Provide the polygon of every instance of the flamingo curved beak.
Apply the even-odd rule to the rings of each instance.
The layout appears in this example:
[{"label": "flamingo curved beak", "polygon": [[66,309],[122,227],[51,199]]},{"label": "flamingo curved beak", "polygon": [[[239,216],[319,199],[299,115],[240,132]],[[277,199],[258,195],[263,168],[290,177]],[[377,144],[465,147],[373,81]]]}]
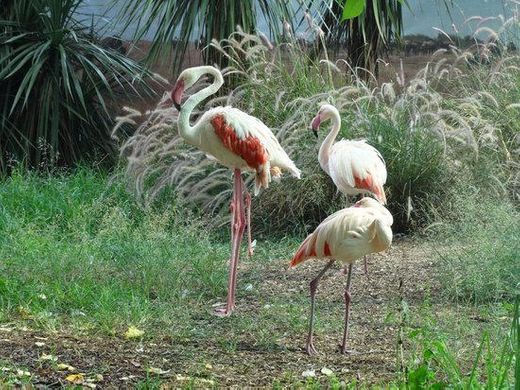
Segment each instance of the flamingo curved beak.
[{"label": "flamingo curved beak", "polygon": [[321,121],[320,113],[313,118],[313,119],[311,123],[311,128],[316,138],[318,138],[318,131]]},{"label": "flamingo curved beak", "polygon": [[171,98],[175,107],[179,112],[181,109],[181,103],[182,97],[184,93],[185,87],[184,80],[182,79],[178,79],[171,93]]}]

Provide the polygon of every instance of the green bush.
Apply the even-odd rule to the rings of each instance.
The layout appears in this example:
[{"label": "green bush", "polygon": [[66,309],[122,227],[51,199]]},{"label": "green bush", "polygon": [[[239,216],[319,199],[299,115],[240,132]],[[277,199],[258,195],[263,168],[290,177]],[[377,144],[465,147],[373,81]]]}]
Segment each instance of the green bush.
[{"label": "green bush", "polygon": [[136,63],[117,51],[102,47],[93,27],[86,26],[77,20],[78,10],[84,0],[6,0],[0,9],[0,171],[6,172],[14,162],[23,163],[27,166],[40,168],[57,164],[71,165],[81,160],[109,161],[113,158],[114,144],[110,137],[110,131],[113,125],[111,99],[123,95],[139,86],[142,91],[150,91],[143,82],[146,72]]},{"label": "green bush", "polygon": [[[225,74],[240,81],[239,86],[227,96],[227,102],[257,116],[271,128],[288,154],[302,171],[302,179],[299,183],[284,177],[279,185],[275,183],[254,200],[253,215],[257,233],[290,233],[316,226],[328,213],[344,206],[347,202],[337,195],[332,182],[319,169],[316,143],[308,129],[310,121],[324,102],[334,104],[340,112],[343,122],[341,135],[348,139],[365,138],[381,152],[387,163],[388,179],[385,187],[390,211],[395,216],[395,232],[411,232],[423,229],[445,217],[459,214],[452,206],[459,190],[457,182],[463,179],[466,187],[476,187],[493,196],[512,188],[518,161],[513,158],[511,131],[503,131],[505,121],[496,121],[487,113],[488,105],[495,101],[491,93],[470,92],[456,83],[466,65],[460,52],[455,66],[441,59],[437,64],[426,66],[412,79],[374,85],[351,74],[347,76],[341,62],[333,63],[326,58],[320,61],[309,56],[307,49],[292,41],[273,49],[256,36],[237,32],[228,40],[215,46],[229,55],[233,70]],[[171,137],[172,127],[176,125],[172,114],[157,110],[128,143],[131,147],[128,172],[143,194],[143,184],[158,177],[150,192],[155,196],[162,187],[173,186],[179,195],[211,216],[212,222],[219,226],[227,221],[231,186],[229,171],[207,161],[204,155],[190,147],[179,147],[180,139]],[[220,97],[209,102],[202,110],[223,102]],[[513,102],[498,103],[498,110]],[[319,134],[327,134],[326,126]],[[501,184],[498,192],[495,184]]]}]

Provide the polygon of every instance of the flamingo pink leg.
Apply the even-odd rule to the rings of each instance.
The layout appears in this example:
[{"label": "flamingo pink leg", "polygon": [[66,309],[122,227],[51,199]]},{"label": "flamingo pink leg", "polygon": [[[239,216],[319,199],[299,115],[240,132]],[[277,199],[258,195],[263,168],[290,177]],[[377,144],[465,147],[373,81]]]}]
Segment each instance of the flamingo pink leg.
[{"label": "flamingo pink leg", "polygon": [[248,256],[251,258],[255,249],[252,246],[252,241],[251,220],[251,196],[249,192],[246,187],[245,192],[245,197],[246,219],[247,223],[248,241]]},{"label": "flamingo pink leg", "polygon": [[364,271],[366,276],[368,277],[368,266],[367,257],[365,254],[364,259]]},{"label": "flamingo pink leg", "polygon": [[314,321],[315,301],[315,297],[317,289],[318,283],[321,278],[327,270],[331,267],[335,260],[330,260],[314,279],[310,283],[311,308],[309,330],[306,345],[306,351],[308,355],[313,355],[317,354],[317,350],[315,348],[313,344],[313,333]]},{"label": "flamingo pink leg", "polygon": [[241,176],[241,172],[239,169],[235,169],[234,174],[234,190],[231,205],[232,218],[231,225],[231,257],[228,284],[228,293],[226,307],[216,309],[215,314],[221,316],[229,316],[235,307],[235,300],[237,273],[237,269],[239,258],[240,245],[241,243],[245,227],[244,203],[243,198],[243,182]]},{"label": "flamingo pink leg", "polygon": [[352,274],[352,269],[354,265],[350,264],[348,269],[348,273],[344,296],[345,298],[345,323],[343,335],[343,340],[340,349],[341,353],[343,354],[347,352],[346,347],[346,343],[348,335],[349,325],[349,318],[351,299],[350,289]]}]

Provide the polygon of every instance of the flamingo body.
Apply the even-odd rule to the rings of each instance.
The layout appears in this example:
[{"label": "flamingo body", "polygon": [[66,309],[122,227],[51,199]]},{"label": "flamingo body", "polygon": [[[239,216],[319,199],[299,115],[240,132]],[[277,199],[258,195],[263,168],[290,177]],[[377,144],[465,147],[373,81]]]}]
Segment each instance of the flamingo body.
[{"label": "flamingo body", "polygon": [[393,218],[387,209],[371,198],[365,198],[351,207],[340,210],[326,218],[303,242],[291,262],[291,267],[312,258],[333,258],[339,262],[346,264],[351,264],[356,260],[368,254],[382,251],[388,248],[392,241],[392,233],[391,226],[393,222]]},{"label": "flamingo body", "polygon": [[250,171],[255,173],[255,195],[259,192],[260,188],[267,188],[272,177],[277,178],[281,173],[281,169],[286,170],[296,177],[300,178],[300,172],[293,162],[283,149],[274,135],[268,127],[258,119],[233,107],[226,106],[214,108],[204,113],[194,127],[195,138],[191,143],[215,159],[221,164],[229,168],[244,171]]},{"label": "flamingo body", "polygon": [[363,140],[340,140],[332,146],[327,166],[322,167],[330,176],[338,189],[343,193],[347,195],[354,195],[370,193],[383,204],[387,203],[383,187],[386,182],[387,175],[385,163],[380,153],[375,148],[368,144]]}]

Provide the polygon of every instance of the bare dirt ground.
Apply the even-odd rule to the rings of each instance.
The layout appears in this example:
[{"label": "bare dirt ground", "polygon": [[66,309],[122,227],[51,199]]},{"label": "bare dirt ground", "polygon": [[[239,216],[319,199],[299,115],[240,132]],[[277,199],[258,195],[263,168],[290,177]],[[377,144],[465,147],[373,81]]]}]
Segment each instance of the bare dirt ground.
[{"label": "bare dirt ground", "polygon": [[[39,328],[30,322],[5,324],[0,327],[0,364],[13,369],[20,367],[32,374],[30,382],[36,385],[62,385],[70,383],[64,378],[71,373],[58,370],[56,365],[63,362],[76,368],[75,373],[83,373],[82,381],[88,380],[99,386],[127,386],[150,377],[158,377],[164,383],[174,386],[184,385],[190,382],[196,386],[270,385],[275,381],[283,385],[303,380],[302,371],[315,370],[317,377],[323,376],[320,371],[324,367],[332,370],[337,377],[347,381],[357,380],[366,383],[379,383],[395,380],[398,363],[396,350],[398,321],[387,321],[388,313],[396,313],[400,294],[412,309],[421,306],[427,294],[433,302],[440,293],[432,277],[434,266],[427,248],[402,240],[386,253],[371,256],[369,260],[369,277],[364,276],[361,262],[355,266],[352,287],[353,304],[351,318],[350,348],[356,352],[345,356],[338,353],[337,347],[341,337],[343,306],[342,294],[345,277],[337,267],[326,274],[319,287],[317,309],[321,315],[315,341],[319,356],[309,357],[303,351],[307,329],[273,328],[265,331],[278,333],[272,342],[262,343],[257,340],[263,329],[255,329],[255,322],[270,301],[287,302],[287,310],[296,305],[304,310],[306,326],[308,303],[308,283],[323,265],[323,261],[310,261],[295,269],[287,270],[287,259],[262,264],[253,262],[243,263],[239,284],[255,278],[258,286],[257,299],[239,296],[237,310],[231,319],[222,319],[198,312],[193,315],[201,327],[215,328],[217,337],[181,338],[158,336],[142,341],[130,341],[120,337],[98,336],[77,331],[52,332]],[[234,334],[233,320],[252,321],[251,332]],[[160,368],[159,375],[147,373],[149,367]],[[402,279],[404,288],[400,293],[398,287]],[[330,316],[323,318],[323,312],[329,312]]]}]

